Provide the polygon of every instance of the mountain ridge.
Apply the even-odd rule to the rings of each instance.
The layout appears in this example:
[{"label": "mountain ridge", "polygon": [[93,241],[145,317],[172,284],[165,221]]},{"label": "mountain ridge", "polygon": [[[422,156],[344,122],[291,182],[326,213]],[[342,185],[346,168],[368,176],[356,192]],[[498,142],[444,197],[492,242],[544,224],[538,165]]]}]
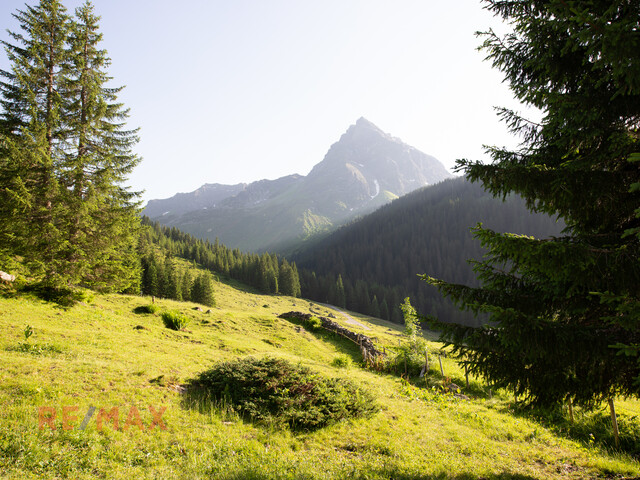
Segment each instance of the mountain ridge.
[{"label": "mountain ridge", "polygon": [[383,131],[362,116],[342,134],[339,140],[331,145],[323,160],[314,166],[307,176],[293,174],[276,179],[229,185],[212,183],[204,185],[193,192],[175,195],[168,199],[150,200],[143,214],[168,226],[174,226],[199,238],[218,239],[231,247],[251,251],[286,251],[314,234],[330,230],[356,217],[370,212],[396,198],[423,186],[436,183],[452,176],[436,158],[426,154]]}]

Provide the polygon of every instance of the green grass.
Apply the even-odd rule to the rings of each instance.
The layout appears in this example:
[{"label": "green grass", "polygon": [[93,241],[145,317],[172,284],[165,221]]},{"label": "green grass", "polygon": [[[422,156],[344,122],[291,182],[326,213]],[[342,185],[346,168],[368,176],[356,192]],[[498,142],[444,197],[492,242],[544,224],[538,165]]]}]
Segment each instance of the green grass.
[{"label": "green grass", "polygon": [[[598,414],[577,412],[573,428],[565,419],[520,412],[505,392],[494,392],[491,399],[483,383],[471,377],[470,402],[437,393],[441,381],[437,356],[440,345],[430,341],[431,367],[429,379],[419,388],[397,377],[361,369],[357,347],[343,339],[305,329],[276,316],[294,310],[321,315],[330,311],[307,300],[259,295],[223,284],[216,284],[216,306],[209,314],[191,309],[196,305],[155,299],[160,311],[175,310],[189,319],[188,329],[176,331],[165,328],[159,315],[137,314],[133,311],[150,304],[150,298],[108,295],[65,309],[30,296],[0,299],[0,478],[110,478],[319,479],[546,479],[619,478],[640,476],[640,465],[631,455],[633,447],[616,452]],[[209,409],[194,408],[182,392],[184,384],[217,363],[249,356],[282,358],[330,377],[346,378],[376,394],[381,411],[370,418],[344,421],[312,432],[298,432],[243,420],[222,402]],[[389,350],[398,345],[400,326],[351,313],[354,318],[370,328],[362,332]],[[623,433],[636,434],[640,403],[630,400],[617,402]],[[446,378],[464,387],[464,372],[451,359],[442,358]],[[107,413],[117,406],[119,413],[119,431],[106,421],[100,431],[95,420],[101,408]],[[39,410],[42,406],[56,409],[55,431],[39,427]],[[27,323],[34,331],[27,343],[44,347],[39,354],[21,350]],[[70,431],[62,428],[63,406],[67,416],[75,416]],[[97,408],[84,430],[79,428],[90,407]],[[149,430],[154,418],[150,405],[157,416],[162,409],[161,422]],[[348,325],[336,311],[336,321]]]}]

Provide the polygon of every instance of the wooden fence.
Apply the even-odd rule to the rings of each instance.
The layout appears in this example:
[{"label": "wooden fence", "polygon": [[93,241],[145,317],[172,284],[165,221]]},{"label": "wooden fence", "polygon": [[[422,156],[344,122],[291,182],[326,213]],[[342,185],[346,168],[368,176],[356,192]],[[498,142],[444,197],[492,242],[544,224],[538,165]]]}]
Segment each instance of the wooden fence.
[{"label": "wooden fence", "polygon": [[279,318],[298,320],[306,323],[314,316],[320,320],[324,329],[335,333],[356,343],[359,347],[365,363],[371,365],[378,365],[382,359],[386,357],[385,353],[377,349],[370,338],[368,336],[354,332],[335,322],[328,318],[320,316],[308,314],[300,312],[293,311],[279,315]]}]

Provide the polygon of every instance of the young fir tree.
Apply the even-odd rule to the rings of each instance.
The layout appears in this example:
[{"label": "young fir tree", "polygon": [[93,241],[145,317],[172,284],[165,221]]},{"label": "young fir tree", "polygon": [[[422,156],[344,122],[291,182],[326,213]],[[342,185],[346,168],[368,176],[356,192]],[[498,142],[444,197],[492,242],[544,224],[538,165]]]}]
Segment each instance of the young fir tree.
[{"label": "young fir tree", "polygon": [[76,11],[76,20],[71,19],[58,0],[41,0],[37,7],[28,7],[14,16],[20,23],[21,33],[10,33],[16,44],[4,43],[12,70],[1,73],[5,80],[0,86],[3,111],[0,123],[2,142],[0,149],[0,177],[6,181],[0,213],[10,255],[20,255],[47,287],[71,286],[81,284],[104,290],[135,290],[139,289],[140,273],[136,249],[138,225],[136,194],[128,192],[121,184],[139,160],[130,150],[137,140],[135,133],[124,128],[127,112],[115,99],[119,89],[107,88],[106,68],[109,62],[105,51],[97,48],[102,36],[98,32],[98,20],[88,2]]},{"label": "young fir tree", "polygon": [[450,284],[430,277],[424,278],[467,310],[489,314],[489,324],[477,329],[441,324],[444,339],[454,345],[454,352],[468,363],[471,372],[485,376],[492,384],[514,389],[520,397],[539,404],[555,404],[568,399],[587,405],[619,394],[636,395],[640,392],[639,367],[632,346],[640,344],[640,323],[622,307],[637,304],[640,297],[639,237],[624,233],[640,225],[634,211],[640,203],[640,193],[630,187],[640,179],[638,164],[628,161],[639,150],[640,86],[640,36],[638,30],[640,2],[551,0],[542,2],[532,1],[487,1],[488,8],[508,21],[514,30],[501,38],[493,32],[486,33],[483,47],[494,66],[504,73],[517,99],[542,111],[541,123],[529,122],[511,110],[500,111],[511,130],[523,138],[519,150],[490,149],[494,164],[460,161],[458,166],[472,181],[480,181],[496,196],[516,192],[526,198],[529,208],[565,219],[567,226],[563,238],[541,239],[498,233],[477,227],[474,233],[489,251],[485,261],[474,266],[482,285],[479,289]]},{"label": "young fir tree", "polygon": [[181,279],[181,296],[184,301],[191,301],[191,296],[192,282],[191,275],[189,269],[186,269]]},{"label": "young fir tree", "polygon": [[332,302],[337,306],[342,308],[346,308],[346,295],[343,280],[341,275],[339,274],[335,283],[332,287],[332,291],[330,295]]},{"label": "young fir tree", "polygon": [[215,300],[213,282],[211,274],[207,272],[203,272],[200,278],[201,278],[200,282],[202,286],[202,296],[200,300],[200,303],[207,306],[215,306]]}]

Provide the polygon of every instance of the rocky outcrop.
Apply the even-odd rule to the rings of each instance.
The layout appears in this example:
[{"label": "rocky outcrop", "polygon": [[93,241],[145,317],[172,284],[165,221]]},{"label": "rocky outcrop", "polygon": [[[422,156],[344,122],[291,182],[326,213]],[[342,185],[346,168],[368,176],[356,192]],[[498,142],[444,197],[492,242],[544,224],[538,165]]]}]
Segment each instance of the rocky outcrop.
[{"label": "rocky outcrop", "polygon": [[16,277],[3,271],[0,271],[0,281],[2,281],[4,283],[11,283],[15,281]]}]

